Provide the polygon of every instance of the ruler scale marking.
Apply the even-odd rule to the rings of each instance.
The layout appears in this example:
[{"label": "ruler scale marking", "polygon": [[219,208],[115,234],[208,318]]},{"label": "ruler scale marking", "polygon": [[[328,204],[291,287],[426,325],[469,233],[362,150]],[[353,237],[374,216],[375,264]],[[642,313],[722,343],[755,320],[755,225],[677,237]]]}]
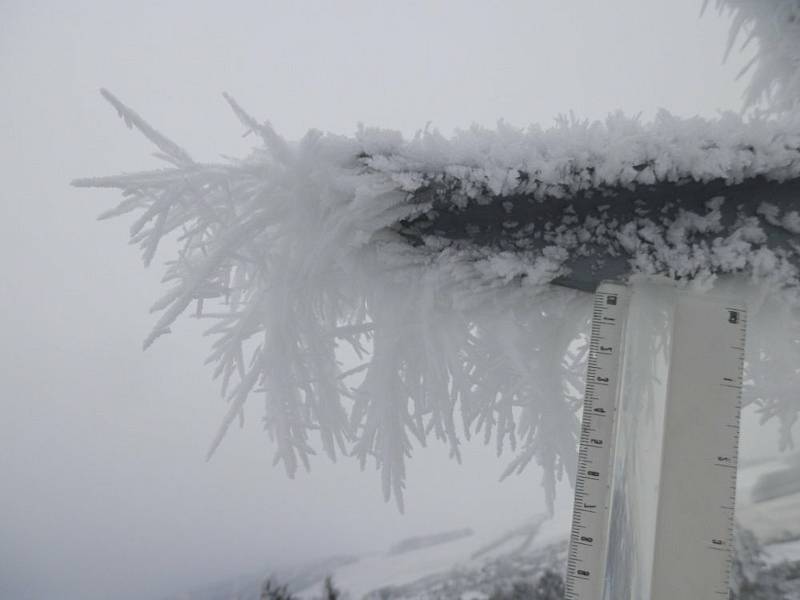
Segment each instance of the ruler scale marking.
[{"label": "ruler scale marking", "polygon": [[[695,296],[667,287],[633,288],[604,282],[594,298],[573,515],[567,569],[566,600],[672,600],[677,597],[704,600],[726,595],[730,576],[746,322],[746,309],[707,297]],[[642,394],[648,369],[668,370],[667,383],[654,395]],[[646,348],[651,353],[668,352],[667,363],[657,355],[642,357]],[[667,314],[667,329],[662,332],[654,325]],[[646,406],[645,395],[657,404],[655,412]],[[615,546],[613,553],[608,550],[612,532]],[[651,420],[646,426],[637,425],[644,416]],[[628,327],[642,327],[631,331],[634,341],[628,338]],[[637,322],[630,314],[635,302]],[[633,376],[631,391],[623,389]],[[618,532],[621,522],[629,531]],[[625,547],[629,556],[617,555]]]},{"label": "ruler scale marking", "polygon": [[[567,600],[575,600],[592,597],[596,590],[602,590],[605,555],[605,544],[610,492],[608,480],[614,432],[614,419],[604,418],[615,413],[614,397],[616,393],[609,392],[609,388],[617,385],[620,369],[625,309],[629,291],[622,286],[603,284],[595,296],[591,332],[577,473],[571,540],[568,561],[568,574],[565,596]],[[594,506],[593,510],[586,510],[586,504]]]}]

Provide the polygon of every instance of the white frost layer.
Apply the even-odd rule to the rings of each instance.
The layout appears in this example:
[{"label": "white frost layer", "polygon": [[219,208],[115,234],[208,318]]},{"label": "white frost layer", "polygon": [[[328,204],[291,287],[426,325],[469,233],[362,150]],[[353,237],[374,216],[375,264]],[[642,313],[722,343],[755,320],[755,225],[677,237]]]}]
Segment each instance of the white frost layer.
[{"label": "white frost layer", "polygon": [[775,118],[744,121],[738,114],[726,113],[716,120],[698,118],[682,119],[663,110],[649,123],[617,113],[600,122],[559,119],[554,127],[543,129],[534,125],[525,131],[499,122],[496,131],[475,127],[456,133],[451,140],[429,130],[406,142],[398,133],[362,128],[356,138],[370,168],[387,175],[403,190],[412,191],[432,181],[457,181],[466,199],[487,193],[493,195],[526,194],[561,197],[581,191],[654,184],[661,182],[678,183],[690,181],[707,182],[719,179],[731,184],[759,176],[771,180],[782,181],[800,176],[800,115],[789,113]]}]

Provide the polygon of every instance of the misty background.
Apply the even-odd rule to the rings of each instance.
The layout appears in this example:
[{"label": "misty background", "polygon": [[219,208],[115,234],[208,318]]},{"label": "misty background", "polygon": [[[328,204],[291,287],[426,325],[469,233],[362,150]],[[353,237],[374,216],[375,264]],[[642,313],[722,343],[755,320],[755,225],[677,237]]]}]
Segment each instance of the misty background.
[{"label": "misty background", "polygon": [[[494,449],[474,443],[464,448],[464,465],[448,461],[445,447],[418,449],[409,466],[405,516],[383,501],[377,474],[346,460],[334,465],[322,457],[293,481],[272,464],[273,448],[261,428],[262,405],[251,399],[244,429],[231,431],[210,463],[204,457],[226,407],[204,361],[209,341],[201,337],[204,324],[186,319],[145,353],[140,344],[154,320],[147,310],[161,292],[159,265],[144,271],[136,248],[128,245],[125,219],[96,223],[96,215],[117,203],[117,192],[70,189],[71,178],[160,167],[147,141],[127,129],[96,91],[105,86],[202,161],[247,153],[251,144],[220,95],[226,90],[259,119],[269,119],[280,134],[296,140],[311,127],[348,135],[361,122],[413,134],[428,123],[446,133],[471,125],[549,123],[560,113],[596,120],[617,109],[649,119],[661,106],[681,116],[715,116],[719,110],[740,110],[744,82],[734,79],[749,55],[736,52],[722,64],[729,23],[711,10],[701,18],[698,0],[528,1],[371,2],[41,1],[0,0],[0,172],[2,180],[0,315],[0,598],[155,598],[233,575],[340,554],[380,551],[403,537],[468,526],[502,529],[545,510],[536,468],[498,484],[507,457],[495,458]],[[744,432],[744,454],[763,451],[751,427]],[[557,502],[568,512],[572,491],[563,485]]]}]

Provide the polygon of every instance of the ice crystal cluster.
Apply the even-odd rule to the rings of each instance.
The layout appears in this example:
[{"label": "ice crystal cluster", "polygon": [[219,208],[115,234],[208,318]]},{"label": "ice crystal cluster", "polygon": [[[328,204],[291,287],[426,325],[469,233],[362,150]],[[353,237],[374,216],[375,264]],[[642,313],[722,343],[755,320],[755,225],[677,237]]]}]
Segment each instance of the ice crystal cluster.
[{"label": "ice crystal cluster", "polygon": [[[474,127],[449,139],[428,130],[409,140],[394,132],[362,128],[351,138],[311,131],[299,141],[289,143],[226,96],[239,121],[260,140],[250,156],[217,164],[200,163],[108,92],[102,92],[128,124],[149,137],[170,167],[142,173],[77,180],[76,185],[120,189],[124,200],[102,217],[135,214],[130,234],[149,265],[165,237],[180,240],[180,251],[167,262],[167,293],[152,307],[161,314],[144,345],[167,333],[183,313],[210,320],[211,362],[230,406],[213,447],[254,396],[264,402],[265,426],[276,445],[276,458],[291,475],[320,449],[333,459],[342,454],[379,467],[385,495],[402,504],[406,461],[414,447],[434,438],[444,441],[456,459],[463,439],[476,435],[513,454],[505,474],[517,473],[533,461],[543,468],[547,500],[552,503],[556,480],[573,471],[591,295],[549,284],[573,272],[577,259],[605,254],[624,261],[626,276],[659,276],[705,289],[737,280],[753,302],[767,307],[749,352],[749,401],[758,403],[766,418],[780,418],[786,443],[799,410],[800,373],[799,260],[800,206],[796,198],[779,202],[757,196],[733,205],[724,190],[754,182],[781,187],[800,179],[800,118],[792,110],[748,119],[728,114],[715,121],[680,119],[662,111],[651,124],[614,114],[601,124],[560,119],[553,128],[519,130],[500,123],[495,131]],[[753,89],[784,103],[797,74],[780,61],[789,42],[763,45]],[[760,35],[768,20],[758,2],[720,2],[736,12],[736,22]],[[700,208],[681,205],[682,190],[709,186]],[[636,194],[659,188],[669,199],[650,212]],[[492,219],[490,240],[479,222],[464,217],[490,206]],[[763,2],[782,15],[797,2]],[[559,210],[526,222],[518,216],[541,213],[545,205]],[[573,208],[574,198],[582,198],[583,210]],[[457,234],[443,224],[459,222]]]},{"label": "ice crystal cluster", "polygon": [[[733,17],[728,46],[728,54],[739,40],[744,47],[755,42],[758,46],[755,56],[742,72],[751,75],[749,88],[746,97],[747,104],[752,106],[762,103],[768,111],[784,111],[796,108],[800,99],[800,70],[797,65],[800,58],[800,0],[713,0],[717,8],[721,13],[730,13]],[[704,7],[708,5],[711,0],[704,0]]]}]

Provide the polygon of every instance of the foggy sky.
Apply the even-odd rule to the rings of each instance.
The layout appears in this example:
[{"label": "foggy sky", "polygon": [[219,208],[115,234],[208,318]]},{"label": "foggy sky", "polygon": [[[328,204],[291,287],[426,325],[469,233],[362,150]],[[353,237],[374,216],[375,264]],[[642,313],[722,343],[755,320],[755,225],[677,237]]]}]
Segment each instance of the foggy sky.
[{"label": "foggy sky", "polygon": [[[728,22],[711,12],[700,19],[698,0],[443,2],[138,2],[1,0],[0,5],[0,162],[3,180],[0,242],[4,265],[0,283],[0,597],[154,598],[233,574],[334,554],[382,550],[401,537],[456,527],[503,527],[544,509],[536,469],[498,485],[497,478],[508,456],[498,461],[491,448],[469,447],[462,468],[447,461],[444,447],[419,450],[409,466],[406,516],[382,500],[377,473],[360,473],[354,464],[316,461],[311,473],[290,481],[272,462],[272,447],[261,429],[262,406],[251,399],[244,431],[232,430],[211,462],[203,458],[226,407],[203,364],[208,344],[197,324],[186,319],[145,353],[140,346],[154,319],[147,310],[161,292],[159,263],[144,271],[137,249],[127,245],[127,221],[96,223],[95,216],[118,201],[116,192],[71,189],[70,179],[160,166],[147,142],[127,130],[96,91],[105,86],[202,161],[246,152],[250,145],[219,94],[226,91],[289,138],[299,138],[310,127],[350,135],[359,122],[413,133],[429,123],[447,133],[475,122],[492,127],[499,118],[516,125],[549,124],[559,112],[597,119],[616,109],[649,117],[661,106],[683,116],[714,116],[719,109],[739,110],[743,84],[734,78],[745,58],[737,55],[722,65]],[[571,502],[570,490],[561,490],[560,502]]]}]

